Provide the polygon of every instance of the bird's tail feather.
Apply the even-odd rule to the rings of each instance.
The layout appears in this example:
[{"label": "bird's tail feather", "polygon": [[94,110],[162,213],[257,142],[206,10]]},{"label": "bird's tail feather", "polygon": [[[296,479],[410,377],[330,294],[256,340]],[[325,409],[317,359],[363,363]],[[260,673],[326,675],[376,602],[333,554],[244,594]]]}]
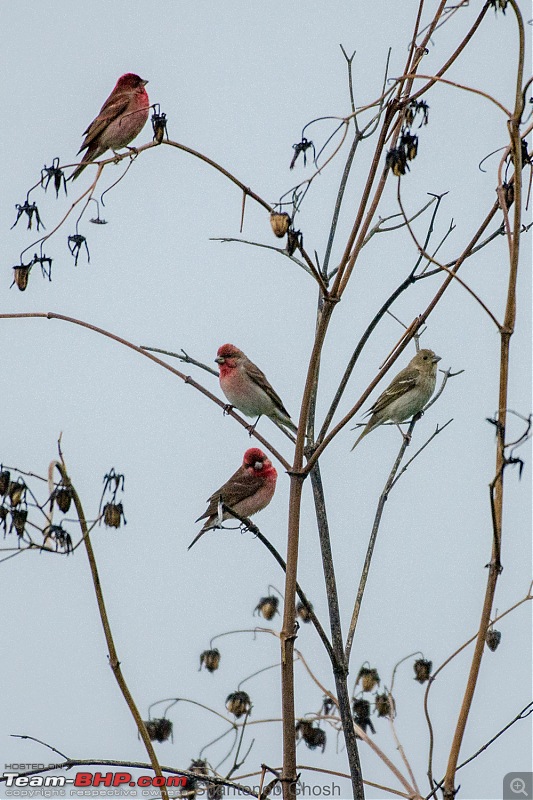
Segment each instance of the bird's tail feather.
[{"label": "bird's tail feather", "polygon": [[207,532],[208,528],[202,528],[202,529],[196,536],[186,550],[190,550],[203,534]]}]

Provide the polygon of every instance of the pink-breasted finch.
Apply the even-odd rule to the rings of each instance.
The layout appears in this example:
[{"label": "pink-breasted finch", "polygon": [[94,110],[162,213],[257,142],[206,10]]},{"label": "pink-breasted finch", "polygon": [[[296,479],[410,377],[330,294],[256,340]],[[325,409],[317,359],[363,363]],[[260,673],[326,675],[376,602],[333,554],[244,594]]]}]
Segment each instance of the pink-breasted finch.
[{"label": "pink-breasted finch", "polygon": [[407,420],[421,412],[433,394],[436,384],[437,364],[441,359],[430,349],[421,349],[411,360],[405,369],[399,372],[367,413],[371,416],[364,429],[352,447],[352,451],[361,440],[365,436],[378,426],[388,421],[398,424]]},{"label": "pink-breasted finch", "polygon": [[265,453],[258,448],[250,448],[245,452],[242,464],[223,486],[213,493],[208,500],[208,507],[205,513],[195,521],[206,520],[201,530],[188,547],[189,550],[203,534],[223,521],[233,516],[224,509],[221,520],[219,516],[219,507],[221,503],[230,508],[243,517],[249,517],[265,508],[270,502],[274,494],[277,477],[277,471]]},{"label": "pink-breasted finch", "polygon": [[140,133],[148,118],[149,112],[149,99],[145,87],[148,81],[142,79],[137,75],[130,72],[121,76],[97,116],[84,132],[85,138],[78,154],[85,150],[82,162],[72,175],[72,179],[76,179],[90,162],[98,158],[109,149],[115,151],[126,146]]},{"label": "pink-breasted finch", "polygon": [[248,417],[257,417],[254,427],[261,416],[265,415],[294,432],[297,430],[282,402],[262,371],[240,350],[232,344],[224,344],[218,349],[216,361],[219,365],[219,380],[221,388],[229,403]]}]

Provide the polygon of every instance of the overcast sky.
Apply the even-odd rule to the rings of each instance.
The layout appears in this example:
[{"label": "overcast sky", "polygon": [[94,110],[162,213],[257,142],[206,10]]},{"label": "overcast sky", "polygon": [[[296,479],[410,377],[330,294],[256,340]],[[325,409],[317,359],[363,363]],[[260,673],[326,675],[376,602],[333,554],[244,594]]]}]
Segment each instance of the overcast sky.
[{"label": "overcast sky", "polygon": [[[149,97],[167,114],[169,137],[206,154],[271,203],[310,173],[299,160],[293,173],[288,168],[303,126],[313,118],[350,113],[346,64],[338,44],[353,53],[355,103],[362,106],[379,96],[389,46],[391,77],[403,69],[417,2],[349,2],[214,2],[57,2],[3,3],[0,12],[4,107],[1,129],[4,185],[0,202],[3,312],[55,311],[103,327],[137,344],[179,350],[211,365],[220,344],[233,341],[261,367],[297,420],[315,325],[316,285],[298,266],[268,250],[212,241],[216,237],[239,237],[240,191],[202,162],[167,146],[145,152],[104,200],[106,225],[91,225],[96,207],[85,214],[78,231],[87,237],[91,262],[82,253],[75,268],[66,240],[76,230],[76,213],[44,247],[53,260],[51,283],[34,270],[26,293],[8,287],[21,250],[38,238],[22,221],[10,232],[16,213],[44,164],[74,162],[84,132],[121,74],[132,70],[148,80]],[[117,531],[98,527],[92,535],[106,602],[124,674],[145,719],[151,702],[171,696],[192,699],[225,713],[224,700],[247,675],[280,660],[277,638],[245,633],[219,640],[221,668],[213,675],[198,671],[199,656],[215,634],[258,624],[251,612],[271,584],[283,591],[283,573],[251,534],[212,532],[187,553],[207,498],[237,468],[250,441],[246,432],[204,397],[146,359],[91,332],[56,320],[0,320],[3,337],[3,416],[0,461],[45,476],[60,434],[66,463],[90,519],[97,515],[103,477],[113,467],[126,476],[123,504],[128,524]],[[409,469],[386,505],[352,656],[352,678],[365,660],[378,669],[387,686],[396,661],[419,650],[437,666],[477,630],[490,556],[491,528],[488,486],[494,472],[494,429],[486,422],[497,406],[499,337],[490,319],[461,287],[452,285],[431,318],[421,343],[440,354],[442,369],[463,370],[416,427],[414,445],[422,445],[438,425],[454,420]],[[85,554],[81,547],[69,558],[29,552],[1,564],[0,597],[4,611],[0,737],[0,757],[4,763],[53,763],[53,754],[36,743],[10,738],[11,734],[33,735],[75,758],[147,759],[111,672]],[[439,253],[445,263],[460,253],[494,202],[498,155],[477,166],[489,152],[506,144],[506,116],[480,97],[438,86],[430,97],[430,125],[420,130],[419,155],[401,186],[410,213],[425,204],[428,192],[447,194],[435,224],[435,244],[456,224]],[[355,433],[345,429],[324,455],[322,466],[344,627],[348,625],[376,504],[398,448],[398,432],[389,427],[376,430],[351,454]],[[337,310],[325,343],[317,415],[321,421],[356,343],[377,309],[414,265],[417,255],[407,232],[375,236],[363,252],[351,285]],[[531,700],[531,608],[527,603],[501,622],[502,641],[497,653],[486,652],[460,759],[469,757]],[[490,92],[512,108],[516,44],[515,17],[489,11],[473,44],[448,77]],[[526,594],[530,579],[530,457],[524,447],[525,472],[506,471],[503,563],[495,604],[501,613]],[[531,769],[530,720],[517,723],[458,777],[462,798],[497,798],[505,772]],[[395,684],[398,733],[425,794],[428,738],[422,707],[423,688],[413,680],[412,659],[399,668]],[[530,243],[524,236],[516,334],[512,337],[510,408],[527,416],[531,408]],[[470,647],[439,677],[429,697],[435,732],[435,776],[442,777],[472,653]],[[205,744],[226,730],[221,719],[182,702],[170,710],[175,742],[156,745],[161,763],[186,768]],[[309,253],[324,254],[335,195],[347,152],[346,148],[313,184],[297,222]],[[507,278],[507,244],[502,236],[466,264],[461,274],[501,319]],[[304,492],[299,579],[327,629],[327,607],[309,484]],[[347,413],[402,333],[397,321],[386,319],[366,348],[335,419]],[[438,70],[474,19],[480,4],[471,3],[435,36],[422,72]],[[280,464],[276,496],[256,522],[281,552],[285,553],[289,481]],[[253,720],[280,718],[279,673],[275,668],[243,684],[254,702]],[[281,725],[271,722],[249,729],[256,741],[242,772],[281,763]],[[342,254],[373,147],[368,140],[355,163],[331,264]],[[39,189],[32,195],[49,233],[90,181],[89,168],[64,197]],[[322,683],[335,691],[328,662],[312,626],[301,626],[297,644]],[[422,280],[395,305],[393,312],[407,324],[426,307],[441,279]],[[342,742],[329,727],[325,754],[298,747],[299,764],[346,770]],[[265,210],[248,200],[243,238],[276,246]],[[297,716],[320,709],[321,692],[297,664]],[[365,778],[400,788],[367,747],[360,745]],[[258,429],[289,459],[291,444],[264,418]],[[400,764],[387,722],[378,720],[375,742]],[[397,212],[395,178],[386,190],[381,216]],[[222,398],[216,379],[189,366],[186,370]],[[215,766],[227,751],[225,739],[202,754]],[[333,125],[323,121],[305,134],[323,144]],[[123,167],[110,165],[101,182],[102,191],[122,174]],[[415,224],[422,238],[430,221],[427,214]],[[512,418],[509,436],[521,434],[521,423]],[[316,773],[305,773],[306,782],[328,783]],[[151,141],[148,125],[136,143]],[[398,369],[415,353],[411,344]],[[280,616],[265,627],[280,628]],[[390,796],[370,789],[370,798]]]}]

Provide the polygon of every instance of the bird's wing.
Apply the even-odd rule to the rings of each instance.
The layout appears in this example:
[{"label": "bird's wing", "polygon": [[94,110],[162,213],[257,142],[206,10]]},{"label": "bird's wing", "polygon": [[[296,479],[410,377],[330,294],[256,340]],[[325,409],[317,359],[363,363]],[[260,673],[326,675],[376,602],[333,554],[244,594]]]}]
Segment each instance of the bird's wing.
[{"label": "bird's wing", "polygon": [[231,508],[235,507],[237,503],[255,494],[264,485],[264,480],[261,475],[257,476],[250,470],[245,469],[241,466],[227,482],[208,499],[208,507],[203,515],[196,520],[197,522],[217,513],[220,497],[224,504]]},{"label": "bird's wing", "polygon": [[379,397],[367,414],[375,414],[382,411],[392,402],[405,394],[416,386],[420,376],[419,370],[415,368],[406,367],[398,374],[388,387]]},{"label": "bird's wing", "polygon": [[112,121],[116,119],[125,112],[129,104],[131,97],[131,93],[121,93],[114,96],[110,96],[101,109],[98,115],[88,127],[84,133],[85,138],[78,154],[83,150],[89,147],[90,145]]},{"label": "bird's wing", "polygon": [[261,388],[274,403],[277,408],[290,419],[290,415],[284,406],[279,396],[273,388],[262,371],[252,362],[248,360],[246,364],[246,370],[251,380]]}]

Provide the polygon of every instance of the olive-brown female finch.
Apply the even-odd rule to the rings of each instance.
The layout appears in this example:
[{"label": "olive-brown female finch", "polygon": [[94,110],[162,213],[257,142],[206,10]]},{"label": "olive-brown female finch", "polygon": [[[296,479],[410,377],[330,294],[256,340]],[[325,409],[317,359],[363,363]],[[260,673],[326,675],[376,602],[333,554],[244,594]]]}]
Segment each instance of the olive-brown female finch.
[{"label": "olive-brown female finch", "polygon": [[418,352],[404,369],[398,373],[386,390],[382,393],[367,413],[371,416],[363,431],[354,444],[352,450],[356,447],[363,437],[378,426],[388,421],[398,424],[418,414],[428,402],[435,389],[436,383],[437,364],[441,357],[437,356],[432,350],[423,349]]},{"label": "olive-brown female finch", "polygon": [[219,379],[221,388],[229,403],[248,417],[257,417],[255,425],[260,417],[265,415],[296,433],[296,428],[281,400],[261,370],[240,350],[232,344],[224,344],[218,349],[216,361],[219,365]]},{"label": "olive-brown female finch", "polygon": [[241,467],[231,476],[227,482],[208,499],[208,507],[205,513],[195,521],[206,520],[201,530],[188,547],[189,550],[203,534],[217,525],[221,521],[231,518],[231,514],[225,510],[222,515],[222,520],[219,520],[219,504],[222,503],[230,508],[243,517],[249,517],[265,508],[270,502],[274,494],[277,477],[277,472],[266,454],[258,448],[250,448],[245,453]]},{"label": "olive-brown female finch", "polygon": [[102,107],[98,115],[84,132],[85,138],[78,154],[86,150],[81,163],[71,177],[75,180],[90,162],[98,158],[109,149],[115,151],[126,146],[140,133],[148,118],[149,110],[149,97],[144,87],[148,81],[141,79],[138,75],[131,73],[126,73],[119,78],[113,90]]}]

